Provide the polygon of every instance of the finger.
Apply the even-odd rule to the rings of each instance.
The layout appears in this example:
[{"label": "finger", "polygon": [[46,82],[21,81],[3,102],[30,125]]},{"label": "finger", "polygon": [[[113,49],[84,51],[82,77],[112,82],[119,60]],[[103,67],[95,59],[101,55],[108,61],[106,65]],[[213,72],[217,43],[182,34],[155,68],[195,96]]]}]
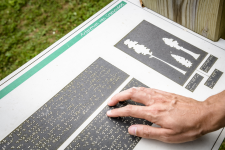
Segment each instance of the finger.
[{"label": "finger", "polygon": [[171,129],[159,128],[154,127],[146,125],[133,125],[128,128],[128,132],[132,135],[149,139],[154,139],[165,142],[169,143],[173,134],[173,131]]},{"label": "finger", "polygon": [[109,111],[107,112],[107,116],[112,117],[122,117],[129,116],[137,118],[140,118],[148,120],[151,118],[147,118],[147,116],[145,115],[147,115],[145,106],[144,106],[128,105],[126,106],[121,108],[117,108]]},{"label": "finger", "polygon": [[141,103],[145,105],[152,105],[150,104],[154,103],[151,98],[151,95],[146,93],[146,92],[142,90],[147,88],[130,88],[130,89],[123,91],[119,93],[112,97],[110,101],[108,101],[108,105],[111,106],[113,106],[117,104],[118,102],[127,100],[131,99],[136,102]]}]

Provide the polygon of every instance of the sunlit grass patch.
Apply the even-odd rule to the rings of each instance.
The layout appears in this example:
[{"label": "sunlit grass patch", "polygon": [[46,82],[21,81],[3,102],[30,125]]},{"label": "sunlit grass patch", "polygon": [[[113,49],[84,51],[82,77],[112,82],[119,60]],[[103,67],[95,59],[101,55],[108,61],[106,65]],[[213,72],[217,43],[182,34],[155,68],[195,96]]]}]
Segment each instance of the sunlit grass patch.
[{"label": "sunlit grass patch", "polygon": [[2,79],[21,66],[35,56],[55,42],[76,27],[86,20],[102,8],[108,4],[112,0],[73,0],[75,1],[67,0],[47,0],[49,1],[41,0],[36,1],[34,0],[3,0],[0,4],[0,63],[0,80]]}]

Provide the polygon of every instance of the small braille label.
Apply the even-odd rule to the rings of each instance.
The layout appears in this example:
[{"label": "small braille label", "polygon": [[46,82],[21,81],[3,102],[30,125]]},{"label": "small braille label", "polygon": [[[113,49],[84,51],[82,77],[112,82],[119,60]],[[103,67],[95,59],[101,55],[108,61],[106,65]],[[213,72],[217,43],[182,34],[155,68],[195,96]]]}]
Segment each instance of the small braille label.
[{"label": "small braille label", "polygon": [[197,72],[194,76],[186,86],[185,88],[192,92],[194,92],[194,91],[200,83],[204,77],[200,75],[199,75]]},{"label": "small braille label", "polygon": [[206,86],[212,89],[213,89],[213,88],[220,78],[222,76],[223,72],[217,69],[215,69],[211,75],[205,83]]},{"label": "small braille label", "polygon": [[212,55],[211,54],[201,67],[200,69],[205,72],[208,73],[208,72],[217,60],[218,58]]}]

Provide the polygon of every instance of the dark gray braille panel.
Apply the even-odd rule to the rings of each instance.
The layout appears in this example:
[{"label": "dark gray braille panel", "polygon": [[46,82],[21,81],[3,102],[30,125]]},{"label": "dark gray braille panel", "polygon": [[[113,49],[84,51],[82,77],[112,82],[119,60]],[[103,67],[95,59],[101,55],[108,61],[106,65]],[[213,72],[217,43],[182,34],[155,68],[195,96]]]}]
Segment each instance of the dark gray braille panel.
[{"label": "dark gray braille panel", "polygon": [[95,110],[128,78],[128,75],[111,64],[101,58],[99,58],[72,81],[45,104],[39,109],[31,116],[20,125],[11,133],[0,142],[0,148],[4,150],[5,149],[57,149]]},{"label": "dark gray braille panel", "polygon": [[213,88],[220,78],[222,76],[223,72],[217,69],[215,69],[211,75],[205,83],[204,85],[205,85],[210,88],[213,89]]},{"label": "dark gray braille panel", "polygon": [[[140,140],[142,138],[134,136],[133,136],[128,133],[128,129],[131,125],[135,124],[139,124],[152,125],[152,123],[143,119],[136,118],[130,117],[126,117],[110,118],[106,116],[106,112],[111,109],[122,107],[126,106],[127,104],[140,105],[130,100],[126,100],[128,101],[118,103],[116,106],[112,107],[106,106],[79,135],[67,146],[66,150],[71,150],[69,149],[78,150],[112,150],[116,149],[123,150],[129,150],[134,149],[134,148]],[[135,79],[132,79],[125,87],[123,90],[130,89],[128,88],[135,87],[148,87]]]},{"label": "dark gray braille panel", "polygon": [[204,77],[200,75],[199,75],[197,72],[194,76],[189,82],[186,86],[185,88],[192,92],[194,92],[194,91],[200,83]]},{"label": "dark gray braille panel", "polygon": [[201,67],[200,69],[207,73],[208,73],[208,72],[215,63],[216,62],[218,58],[212,55],[211,54]]}]

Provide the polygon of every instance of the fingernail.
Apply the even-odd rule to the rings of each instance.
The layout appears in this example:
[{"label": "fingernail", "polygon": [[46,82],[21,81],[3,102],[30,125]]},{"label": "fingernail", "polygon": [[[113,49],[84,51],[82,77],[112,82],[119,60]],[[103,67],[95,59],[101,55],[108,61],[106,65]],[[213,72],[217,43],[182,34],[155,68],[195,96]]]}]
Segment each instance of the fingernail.
[{"label": "fingernail", "polygon": [[136,137],[137,127],[136,126],[132,126],[129,128],[129,132],[131,135],[135,135]]},{"label": "fingernail", "polygon": [[111,114],[111,110],[109,110],[108,112],[107,110],[107,115],[110,115]]},{"label": "fingernail", "polygon": [[107,103],[109,106],[111,104],[111,100],[110,99]]},{"label": "fingernail", "polygon": [[134,89],[138,89],[138,87],[133,87]]}]

